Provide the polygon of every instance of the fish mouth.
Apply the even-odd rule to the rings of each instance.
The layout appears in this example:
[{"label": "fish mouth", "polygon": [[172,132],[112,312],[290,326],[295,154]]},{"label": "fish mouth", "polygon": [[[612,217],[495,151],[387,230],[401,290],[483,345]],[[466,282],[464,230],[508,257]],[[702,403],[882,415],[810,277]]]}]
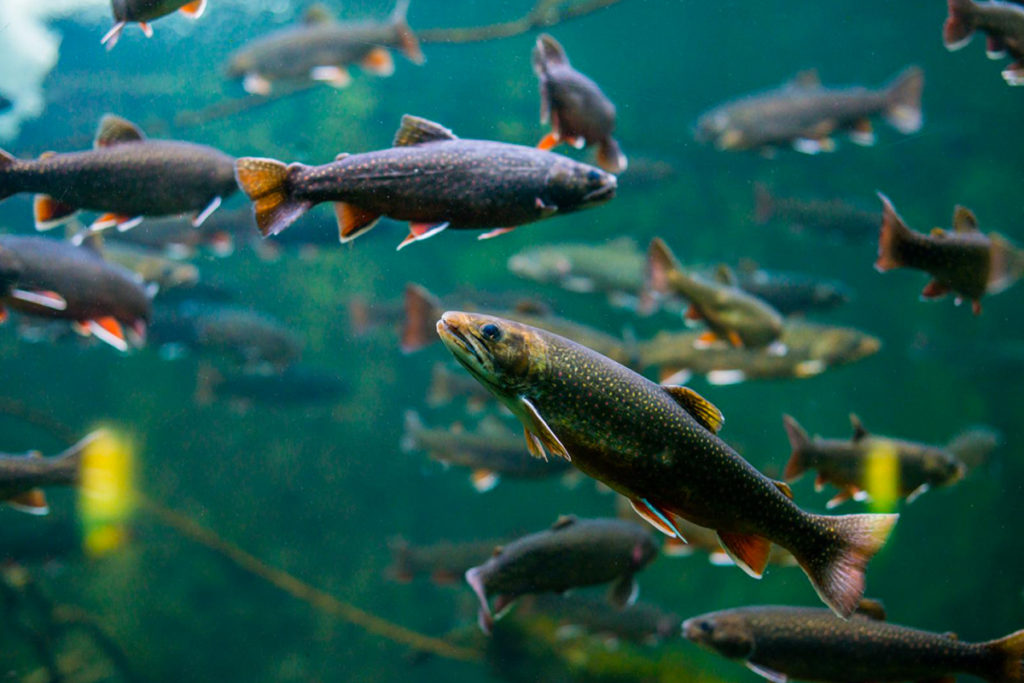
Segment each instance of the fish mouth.
[{"label": "fish mouth", "polygon": [[482,367],[484,361],[483,356],[477,348],[475,340],[471,336],[464,333],[460,330],[458,324],[453,322],[455,317],[446,312],[436,324],[436,329],[442,341],[460,360],[467,355],[471,355],[477,364]]},{"label": "fish mouth", "polygon": [[588,206],[608,201],[614,197],[617,189],[617,179],[613,176],[609,176],[602,186],[584,195],[583,199],[583,203]]}]

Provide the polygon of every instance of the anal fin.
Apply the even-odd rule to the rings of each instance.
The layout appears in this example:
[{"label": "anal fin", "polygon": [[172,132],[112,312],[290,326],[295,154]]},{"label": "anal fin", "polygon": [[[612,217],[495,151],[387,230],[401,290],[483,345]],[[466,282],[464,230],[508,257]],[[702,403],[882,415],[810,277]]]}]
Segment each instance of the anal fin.
[{"label": "anal fin", "polygon": [[49,509],[45,494],[42,489],[35,488],[12,497],[5,502],[13,508],[26,513],[39,516],[48,515]]},{"label": "anal fin", "polygon": [[761,578],[766,567],[771,550],[771,542],[764,538],[757,535],[718,531],[718,536],[723,548],[736,563],[749,575],[755,578]]},{"label": "anal fin", "polygon": [[46,231],[67,223],[78,213],[76,208],[44,194],[36,194],[33,201],[33,209],[36,229],[40,231]]},{"label": "anal fin", "polygon": [[672,520],[671,513],[661,509],[646,499],[634,499],[630,498],[630,503],[636,513],[653,526],[667,536],[679,539],[685,543],[685,539]]},{"label": "anal fin", "polygon": [[414,242],[427,239],[433,236],[447,228],[450,223],[447,222],[433,224],[423,223],[410,223],[410,233],[398,246],[396,250],[400,250]]},{"label": "anal fin", "polygon": [[345,202],[334,202],[334,208],[339,230],[339,238],[341,242],[348,242],[371,230],[381,218],[379,214]]},{"label": "anal fin", "polygon": [[186,16],[192,19],[198,19],[205,13],[207,5],[207,0],[194,0],[182,6],[179,11]]}]

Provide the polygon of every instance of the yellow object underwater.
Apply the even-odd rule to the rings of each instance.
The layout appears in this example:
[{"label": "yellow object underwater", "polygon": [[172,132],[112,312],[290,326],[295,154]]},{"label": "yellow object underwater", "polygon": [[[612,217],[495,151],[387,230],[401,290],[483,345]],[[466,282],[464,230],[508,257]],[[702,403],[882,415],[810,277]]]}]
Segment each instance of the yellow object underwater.
[{"label": "yellow object underwater", "polygon": [[873,512],[889,512],[895,509],[900,498],[900,467],[898,454],[896,448],[891,443],[880,441],[868,451],[865,459],[864,482],[864,488],[870,497],[869,507]]},{"label": "yellow object underwater", "polygon": [[134,446],[125,435],[103,428],[97,438],[88,445],[83,455],[83,463],[78,500],[79,514],[83,532],[83,546],[86,554],[92,557],[101,557],[114,551],[126,544],[128,536],[126,525],[134,510],[136,502],[134,483]]}]

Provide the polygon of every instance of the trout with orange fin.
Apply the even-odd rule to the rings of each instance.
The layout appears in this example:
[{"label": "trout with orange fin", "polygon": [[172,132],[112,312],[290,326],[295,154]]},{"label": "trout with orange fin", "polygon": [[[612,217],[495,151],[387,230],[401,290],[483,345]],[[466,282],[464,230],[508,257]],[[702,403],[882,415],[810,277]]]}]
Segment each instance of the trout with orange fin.
[{"label": "trout with orange fin", "polygon": [[289,165],[271,159],[243,158],[236,163],[239,184],[253,202],[257,225],[264,236],[278,234],[317,203],[334,202],[341,242],[348,242],[370,230],[382,216],[410,222],[410,233],[398,248],[432,236],[445,229],[493,229],[479,236],[483,240],[511,231],[514,227],[556,215],[577,211],[611,200],[616,190],[616,178],[601,170],[546,151],[500,142],[459,139],[448,129],[422,118],[404,115],[391,149],[352,155],[342,154],[332,163],[321,166]]},{"label": "trout with orange fin", "polygon": [[94,230],[116,227],[123,232],[141,222],[143,218],[190,214],[195,227],[203,223],[237,187],[233,174],[233,158],[211,147],[174,140],[147,140],[140,129],[125,119],[109,114],[101,118],[93,150],[58,154],[48,152],[37,160],[19,160],[0,150],[0,200],[21,192],[35,192],[34,213],[37,230],[48,230],[70,221],[80,209],[103,212],[89,227]]},{"label": "trout with orange fin", "polygon": [[101,432],[94,432],[58,455],[45,458],[36,450],[23,455],[0,454],[0,501],[16,509],[35,515],[47,515],[49,510],[43,488],[54,486],[75,486],[80,482],[84,453],[88,445],[96,439]]},{"label": "trout with orange fin", "polygon": [[119,40],[124,29],[128,23],[138,23],[144,34],[147,38],[152,36],[153,32],[149,22],[178,11],[193,19],[199,19],[205,12],[208,0],[112,0],[112,9],[116,23],[101,40],[108,50],[112,50]]},{"label": "trout with orange fin", "polygon": [[897,493],[911,502],[930,489],[954,484],[965,476],[967,468],[952,451],[946,448],[870,434],[855,414],[850,416],[854,434],[851,440],[810,438],[805,430],[791,416],[783,415],[783,421],[792,449],[792,456],[784,471],[785,481],[795,481],[808,470],[817,470],[815,486],[819,491],[827,484],[832,484],[841,491],[826,504],[830,509],[852,498],[859,501],[870,500],[869,461],[873,453],[885,452],[892,453],[896,460],[898,477]]},{"label": "trout with orange fin", "polygon": [[[728,268],[720,270],[719,281],[714,282],[684,270],[662,239],[656,238],[651,243],[648,254],[647,287],[658,294],[675,294],[686,298],[690,303],[687,319],[706,321],[710,332],[706,339],[709,344],[717,340],[726,340],[735,347],[759,348],[768,347],[778,342],[783,330],[783,317],[768,304],[734,285],[734,278]],[[779,343],[774,349],[781,355],[785,350]]]},{"label": "trout with orange fin", "polygon": [[598,164],[607,171],[618,174],[626,170],[627,160],[612,134],[615,128],[616,108],[595,82],[572,67],[563,47],[551,35],[543,34],[537,38],[532,55],[533,68],[539,80],[541,95],[541,124],[551,123],[551,132],[538,144],[541,149],[551,149],[563,141],[577,148],[596,144]]},{"label": "trout with orange fin", "polygon": [[671,520],[676,515],[717,531],[723,546],[738,565],[756,578],[764,572],[773,542],[792,552],[823,601],[842,617],[850,616],[864,592],[866,564],[884,544],[897,520],[897,515],[822,516],[806,512],[794,503],[788,485],[766,478],[716,435],[724,419],[717,408],[687,387],[659,385],[571,340],[525,325],[496,317],[449,311],[437,323],[437,332],[457,360],[508,407],[523,423],[529,451],[540,458],[550,453],[569,459],[580,470],[630,499],[636,512],[668,536],[682,536]]},{"label": "trout with orange fin", "polygon": [[425,60],[416,37],[406,21],[409,0],[398,0],[388,21],[338,22],[325,7],[316,4],[308,9],[301,25],[286,28],[256,39],[237,50],[230,56],[226,72],[229,77],[243,79],[243,88],[252,95],[270,95],[274,83],[284,81],[320,81],[337,88],[347,87],[352,81],[348,68],[356,63],[366,72],[383,77],[392,75],[395,68],[389,48],[397,48],[414,64],[423,64]]},{"label": "trout with orange fin", "polygon": [[933,633],[887,623],[884,610],[879,603],[865,599],[854,617],[844,622],[823,609],[776,606],[755,606],[720,611],[688,619],[682,627],[684,637],[727,658],[741,661],[755,673],[775,683],[784,683],[790,679],[831,683],[895,683],[904,681],[954,683],[956,674],[967,674],[994,683],[1012,683],[1024,680],[1024,630],[1001,639],[978,643],[960,641],[954,633]]},{"label": "trout with orange fin", "polygon": [[995,60],[1010,56],[1015,60],[1001,73],[1008,86],[1024,86],[1024,8],[1019,3],[1002,1],[978,2],[971,0],[948,0],[948,15],[943,30],[943,40],[946,48],[951,51],[959,50],[969,44],[976,30],[986,33],[986,55]]},{"label": "trout with orange fin", "polygon": [[965,299],[970,300],[975,316],[981,313],[981,299],[984,295],[1000,293],[1009,287],[1024,274],[1024,252],[997,233],[982,234],[978,228],[977,219],[969,209],[958,205],[954,211],[952,232],[937,227],[928,235],[915,232],[906,225],[886,196],[878,193],[884,208],[875,268],[880,272],[906,267],[924,271],[933,276],[920,295],[924,299],[937,299],[953,293],[958,304]]},{"label": "trout with orange fin", "polygon": [[6,319],[6,306],[32,316],[71,320],[81,334],[94,336],[122,351],[128,350],[130,344],[138,346],[144,343],[147,324],[151,316],[150,294],[138,282],[135,274],[120,266],[107,262],[94,250],[47,238],[1,235],[0,240],[0,320]]}]

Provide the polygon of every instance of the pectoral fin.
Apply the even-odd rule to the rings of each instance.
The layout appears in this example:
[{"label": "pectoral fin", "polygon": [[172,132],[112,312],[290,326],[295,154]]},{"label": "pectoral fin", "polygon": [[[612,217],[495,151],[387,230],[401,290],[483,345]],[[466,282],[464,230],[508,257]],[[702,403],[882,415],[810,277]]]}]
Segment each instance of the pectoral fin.
[{"label": "pectoral fin", "polygon": [[12,289],[9,295],[11,298],[53,310],[62,311],[67,309],[67,301],[61,296],[55,292],[49,291],[30,291],[19,289]]},{"label": "pectoral fin", "polygon": [[309,76],[311,80],[323,82],[335,88],[342,89],[347,87],[352,83],[352,78],[348,70],[342,67],[330,65],[312,67],[310,71]]},{"label": "pectoral fin", "polygon": [[[528,433],[538,441],[547,452],[562,457],[571,462],[571,456],[532,403],[525,397],[519,397],[517,414],[523,421]],[[528,437],[528,445],[530,440]]]},{"label": "pectoral fin", "polygon": [[685,543],[685,539],[672,520],[671,513],[658,507],[646,499],[634,499],[630,498],[630,503],[636,513],[657,529],[667,536],[679,539]]},{"label": "pectoral fin", "polygon": [[701,425],[713,433],[717,433],[721,428],[724,422],[724,417],[720,410],[693,390],[684,386],[663,386],[664,390]]},{"label": "pectoral fin", "polygon": [[57,200],[50,196],[43,194],[38,194],[34,196],[33,207],[36,230],[46,231],[66,223],[72,219],[77,212],[76,208]]},{"label": "pectoral fin", "polygon": [[754,663],[748,660],[744,663],[748,669],[774,683],[787,683],[788,679],[786,675],[763,666]]},{"label": "pectoral fin", "polygon": [[7,500],[7,504],[19,511],[34,515],[41,516],[49,514],[49,509],[45,495],[42,489],[35,488],[25,492]]},{"label": "pectoral fin", "polygon": [[444,230],[449,226],[448,222],[431,224],[425,223],[410,223],[410,234],[398,245],[397,250],[400,250],[412,243],[417,241],[421,241],[429,238]]}]

